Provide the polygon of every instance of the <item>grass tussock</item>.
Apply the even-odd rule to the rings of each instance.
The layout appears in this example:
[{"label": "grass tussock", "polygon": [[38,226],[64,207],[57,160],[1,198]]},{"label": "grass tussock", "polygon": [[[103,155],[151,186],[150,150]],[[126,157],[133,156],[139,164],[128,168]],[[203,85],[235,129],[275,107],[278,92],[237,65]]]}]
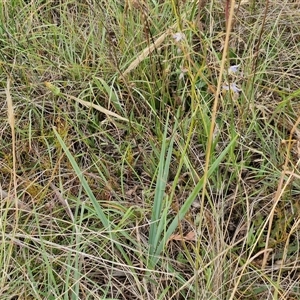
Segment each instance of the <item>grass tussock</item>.
[{"label": "grass tussock", "polygon": [[299,171],[300,143],[299,118],[300,100],[300,7],[298,1],[187,1],[36,1],[14,0],[0,3],[0,84],[2,88],[0,118],[0,194],[1,200],[0,299],[249,299],[300,299],[299,275],[300,177]]}]

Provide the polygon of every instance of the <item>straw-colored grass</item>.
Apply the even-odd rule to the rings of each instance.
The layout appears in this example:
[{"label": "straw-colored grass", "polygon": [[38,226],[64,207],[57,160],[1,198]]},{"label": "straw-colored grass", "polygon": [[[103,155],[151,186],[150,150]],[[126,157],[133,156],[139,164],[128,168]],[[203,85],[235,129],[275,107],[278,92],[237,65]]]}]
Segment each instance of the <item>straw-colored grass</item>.
[{"label": "straw-colored grass", "polygon": [[0,299],[230,299],[300,299],[299,270],[299,187],[300,133],[299,129],[300,61],[300,3],[291,0],[195,1],[40,1],[13,0],[0,3],[0,57],[1,105],[0,118],[0,194],[1,200]]}]

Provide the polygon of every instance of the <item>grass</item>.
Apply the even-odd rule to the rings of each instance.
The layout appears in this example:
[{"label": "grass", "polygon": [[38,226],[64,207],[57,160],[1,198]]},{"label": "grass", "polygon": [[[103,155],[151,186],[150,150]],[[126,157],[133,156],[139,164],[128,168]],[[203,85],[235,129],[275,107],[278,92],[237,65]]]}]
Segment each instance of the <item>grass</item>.
[{"label": "grass", "polygon": [[[294,1],[232,1],[228,8],[225,1],[87,1],[29,1],[13,0],[0,3],[0,79],[2,104],[0,114],[0,192],[1,200],[0,299],[296,299],[300,298],[299,271],[299,156],[299,120],[300,6]],[[238,72],[230,71],[229,66],[239,65]]]}]

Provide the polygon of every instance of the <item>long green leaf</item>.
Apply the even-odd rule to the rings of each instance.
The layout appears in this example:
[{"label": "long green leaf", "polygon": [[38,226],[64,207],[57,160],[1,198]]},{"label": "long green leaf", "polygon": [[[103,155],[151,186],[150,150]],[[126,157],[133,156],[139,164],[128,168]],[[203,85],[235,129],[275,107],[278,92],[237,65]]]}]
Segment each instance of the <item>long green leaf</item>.
[{"label": "long green leaf", "polygon": [[110,222],[106,217],[97,200],[94,195],[85,178],[83,174],[71,153],[59,134],[58,133],[54,127],[53,126],[53,130],[60,144],[67,156],[73,168],[83,187],[88,196],[92,203],[97,215],[101,221],[104,227],[108,229],[110,226]]},{"label": "long green leaf", "polygon": [[[158,227],[160,221],[162,217],[162,210],[166,185],[168,178],[173,149],[174,142],[175,138],[175,134],[173,134],[169,142],[168,151],[167,150],[167,141],[168,125],[169,115],[168,117],[165,126],[160,155],[159,165],[159,169],[157,179],[153,205],[152,212],[150,230],[149,236],[150,252],[151,257],[155,252],[161,236],[162,231],[161,227],[162,226]],[[173,131],[175,132],[177,127],[177,123],[176,121]]]},{"label": "long green leaf", "polygon": [[[169,227],[164,237],[158,246],[155,253],[155,257],[152,259],[156,262],[157,262],[166,242],[174,232],[178,226],[179,222],[183,219],[190,208],[192,204],[198,195],[203,186],[204,179],[202,177],[194,189],[181,208],[177,215],[173,220],[169,226]],[[208,176],[209,178],[212,174],[217,168],[236,140],[238,136],[235,136],[229,144],[223,151],[220,155],[213,163],[209,169],[208,172]]]}]

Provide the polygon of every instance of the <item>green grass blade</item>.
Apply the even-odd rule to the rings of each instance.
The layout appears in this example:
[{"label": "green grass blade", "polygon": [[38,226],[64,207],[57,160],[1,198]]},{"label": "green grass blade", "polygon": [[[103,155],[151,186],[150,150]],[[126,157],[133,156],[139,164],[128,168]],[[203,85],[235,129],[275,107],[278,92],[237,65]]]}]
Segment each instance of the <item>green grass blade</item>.
[{"label": "green grass blade", "polygon": [[82,185],[84,189],[92,203],[96,213],[105,228],[109,228],[110,226],[110,222],[105,215],[99,204],[87,182],[83,174],[71,153],[70,152],[66,145],[54,127],[53,130],[60,144],[67,156],[72,166]]},{"label": "green grass blade", "polygon": [[[190,208],[192,204],[202,188],[203,184],[203,177],[202,177],[194,189],[181,208],[177,215],[171,223],[164,237],[158,246],[155,253],[155,258],[153,259],[157,262],[158,261],[158,257],[161,253],[163,249],[165,244],[170,237],[174,232],[178,226],[178,224],[184,217]],[[209,169],[208,173],[208,177],[212,175],[213,172],[217,169],[219,165],[234,143],[235,143],[238,136],[235,136],[231,141],[230,143],[223,151],[220,155],[213,163]]]},{"label": "green grass blade", "polygon": [[[161,234],[162,230],[160,225],[160,229],[158,232],[159,226],[158,221],[163,218],[162,213],[162,208],[164,199],[164,195],[166,187],[166,184],[168,180],[169,170],[172,154],[175,135],[172,136],[168,147],[168,152],[167,149],[167,142],[168,120],[170,118],[167,118],[165,129],[162,142],[161,150],[159,164],[159,169],[158,173],[156,186],[153,206],[151,220],[150,231],[149,235],[150,255],[154,254],[160,239]],[[175,128],[177,126],[175,123]]]}]

